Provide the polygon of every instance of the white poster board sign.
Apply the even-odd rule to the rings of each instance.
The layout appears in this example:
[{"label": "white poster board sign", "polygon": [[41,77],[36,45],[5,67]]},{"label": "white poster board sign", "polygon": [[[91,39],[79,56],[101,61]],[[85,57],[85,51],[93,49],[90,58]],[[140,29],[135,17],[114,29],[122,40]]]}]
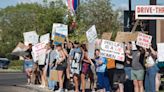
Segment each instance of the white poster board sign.
[{"label": "white poster board sign", "polygon": [[158,52],[158,58],[159,62],[164,62],[164,43],[159,43],[157,44]]},{"label": "white poster board sign", "polygon": [[164,6],[164,5],[137,5],[135,11],[135,18],[137,19],[148,20],[152,19],[150,20],[159,19],[164,19],[164,15],[163,17],[164,13],[164,10],[163,12]]},{"label": "white poster board sign", "polygon": [[142,47],[145,48],[149,48],[150,45],[152,40],[152,36],[142,33],[139,33],[137,39],[137,44],[136,42],[137,45]]},{"label": "white poster board sign", "polygon": [[95,25],[93,25],[86,33],[87,38],[89,43],[91,43],[96,40],[97,36],[97,33]]},{"label": "white poster board sign", "polygon": [[66,25],[58,23],[53,23],[52,31],[51,40],[54,40],[55,34],[56,33],[62,34],[66,36],[68,36],[68,25]]},{"label": "white poster board sign", "polygon": [[39,43],[35,45],[32,47],[32,53],[34,62],[38,61],[39,66],[40,65],[44,65],[45,63],[46,49],[45,48],[46,44],[44,43]]},{"label": "white poster board sign", "polygon": [[123,61],[125,60],[124,47],[123,43],[115,42],[107,40],[102,40],[100,54],[102,57],[111,58],[116,60]]},{"label": "white poster board sign", "polygon": [[92,59],[94,59],[95,47],[95,41],[91,43],[88,43],[88,56]]},{"label": "white poster board sign", "polygon": [[50,41],[50,33],[46,33],[48,34],[43,34],[45,35],[40,36],[40,42],[43,43],[49,43]]},{"label": "white poster board sign", "polygon": [[30,43],[34,45],[38,43],[39,35],[37,35],[36,31],[29,31],[31,32],[27,32],[23,33],[24,39],[24,43],[25,45],[29,45]]}]

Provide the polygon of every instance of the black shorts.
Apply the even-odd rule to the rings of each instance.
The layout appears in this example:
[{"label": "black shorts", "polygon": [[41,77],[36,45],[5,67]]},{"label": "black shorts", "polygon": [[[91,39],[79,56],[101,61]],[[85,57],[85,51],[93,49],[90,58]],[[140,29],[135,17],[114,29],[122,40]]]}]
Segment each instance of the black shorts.
[{"label": "black shorts", "polygon": [[39,65],[39,71],[43,71],[43,68],[46,66],[44,65]]},{"label": "black shorts", "polygon": [[63,71],[67,70],[65,69],[67,68],[62,66],[64,65],[57,65],[56,70]]},{"label": "black shorts", "polygon": [[114,73],[114,75],[113,82],[124,83],[125,81],[125,77],[126,75],[124,69],[116,69]]}]

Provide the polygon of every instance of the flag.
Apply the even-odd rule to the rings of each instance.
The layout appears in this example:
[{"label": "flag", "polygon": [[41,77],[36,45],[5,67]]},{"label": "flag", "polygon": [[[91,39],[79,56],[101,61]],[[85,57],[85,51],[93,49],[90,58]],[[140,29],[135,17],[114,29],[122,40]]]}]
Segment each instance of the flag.
[{"label": "flag", "polygon": [[77,11],[78,4],[78,0],[67,0],[68,11],[69,10],[74,16],[76,9]]}]

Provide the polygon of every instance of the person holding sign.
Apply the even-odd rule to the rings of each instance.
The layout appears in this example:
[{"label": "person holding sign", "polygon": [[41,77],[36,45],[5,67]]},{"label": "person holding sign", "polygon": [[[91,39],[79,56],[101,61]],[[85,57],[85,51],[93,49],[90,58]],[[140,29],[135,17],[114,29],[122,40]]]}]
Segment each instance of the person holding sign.
[{"label": "person holding sign", "polygon": [[63,92],[64,91],[63,86],[63,75],[67,65],[65,52],[64,52],[61,44],[58,44],[56,47],[57,54],[56,59],[56,63],[57,67],[56,68],[58,76],[59,82],[59,89],[55,92]]},{"label": "person holding sign", "polygon": [[137,92],[144,92],[143,82],[144,78],[144,63],[143,65],[144,61],[144,57],[145,53],[143,49],[141,47],[137,46],[136,45],[137,49],[133,50],[132,53],[132,67],[131,74],[131,78],[133,81],[134,87],[134,91]]},{"label": "person holding sign", "polygon": [[156,92],[155,83],[156,75],[158,71],[158,68],[156,64],[157,54],[155,50],[150,46],[150,48],[149,49],[145,49],[146,54],[145,52],[146,60],[146,65],[145,63],[146,68],[145,83],[145,92]]},{"label": "person holding sign", "polygon": [[32,70],[33,66],[32,53],[31,55],[32,49],[32,44],[29,44],[29,47],[27,51],[25,51],[29,54],[25,56],[24,57],[25,61],[24,62],[24,66],[27,77],[27,78],[28,84],[27,82],[28,86],[31,82]]},{"label": "person holding sign", "polygon": [[106,71],[106,65],[107,61],[106,58],[102,57],[100,57],[100,51],[101,50],[97,49],[95,51],[95,57],[96,65],[96,69],[98,80],[98,89],[101,89],[101,92],[110,92],[110,86],[108,77],[108,73]]}]

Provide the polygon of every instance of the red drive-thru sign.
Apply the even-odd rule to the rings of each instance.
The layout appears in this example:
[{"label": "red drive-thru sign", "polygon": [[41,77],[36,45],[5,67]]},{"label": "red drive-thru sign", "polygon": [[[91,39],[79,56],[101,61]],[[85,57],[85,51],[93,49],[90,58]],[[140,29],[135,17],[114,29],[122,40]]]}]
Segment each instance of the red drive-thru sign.
[{"label": "red drive-thru sign", "polygon": [[164,4],[163,6],[161,5],[137,5],[135,11],[135,17],[136,19],[149,20],[164,19]]}]

